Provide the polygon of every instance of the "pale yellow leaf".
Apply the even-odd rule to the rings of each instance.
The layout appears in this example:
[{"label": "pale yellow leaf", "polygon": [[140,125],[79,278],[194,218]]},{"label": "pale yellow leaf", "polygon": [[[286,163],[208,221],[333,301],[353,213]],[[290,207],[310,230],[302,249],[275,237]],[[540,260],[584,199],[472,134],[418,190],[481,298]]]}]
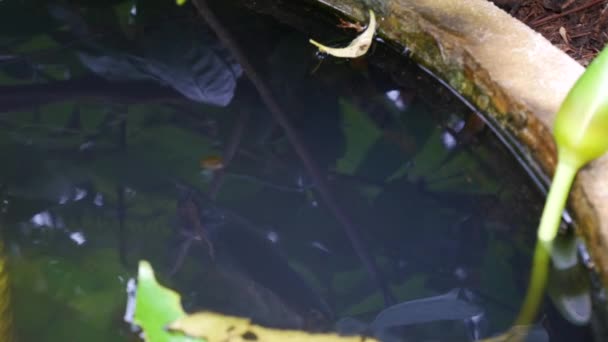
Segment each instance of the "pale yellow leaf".
[{"label": "pale yellow leaf", "polygon": [[570,44],[567,34],[567,33],[566,29],[562,26],[561,26],[558,31],[563,40],[568,44]]},{"label": "pale yellow leaf", "polygon": [[324,52],[333,56],[343,58],[356,58],[365,54],[371,45],[376,28],[376,22],[374,12],[370,9],[370,21],[365,31],[358,36],[347,46],[343,48],[332,48],[321,44],[310,38],[310,43],[318,47],[320,52]]},{"label": "pale yellow leaf", "polygon": [[376,339],[358,336],[342,336],[335,334],[315,334],[294,330],[283,330],[267,328],[252,324],[248,319],[221,315],[211,312],[199,312],[181,318],[175,321],[168,326],[170,331],[179,332],[191,337],[204,339],[208,342],[247,342],[253,340],[263,342],[374,342],[378,342]]}]

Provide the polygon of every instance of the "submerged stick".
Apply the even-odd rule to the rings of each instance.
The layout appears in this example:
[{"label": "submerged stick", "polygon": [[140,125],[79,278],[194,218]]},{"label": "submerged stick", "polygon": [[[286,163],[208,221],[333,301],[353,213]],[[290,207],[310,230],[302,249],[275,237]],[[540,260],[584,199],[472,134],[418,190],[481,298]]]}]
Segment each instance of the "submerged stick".
[{"label": "submerged stick", "polygon": [[377,266],[360,237],[356,227],[352,221],[340,208],[329,190],[324,178],[299,137],[296,131],[292,126],[264,80],[258,75],[254,68],[228,31],[224,27],[213,13],[205,0],[192,0],[195,6],[202,17],[241,66],[245,74],[250,80],[258,92],[262,100],[268,108],[276,121],[281,126],[305,167],[317,185],[321,197],[336,219],[340,222],[352,244],[355,251],[374,280],[382,291],[385,303],[390,304],[394,302],[391,292],[386,281],[381,275]]},{"label": "submerged stick", "polygon": [[230,140],[224,152],[223,161],[224,159],[224,167],[215,173],[213,181],[210,186],[209,195],[214,201],[217,196],[222,185],[225,174],[225,169],[230,163],[234,157],[241,142],[244,129],[246,127],[250,114],[250,109],[241,109],[235,126],[233,129]]}]

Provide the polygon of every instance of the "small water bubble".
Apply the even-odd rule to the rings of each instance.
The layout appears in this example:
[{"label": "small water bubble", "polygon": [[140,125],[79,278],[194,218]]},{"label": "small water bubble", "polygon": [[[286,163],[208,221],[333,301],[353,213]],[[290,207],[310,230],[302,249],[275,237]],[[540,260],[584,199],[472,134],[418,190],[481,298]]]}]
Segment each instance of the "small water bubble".
[{"label": "small water bubble", "polygon": [[135,197],[137,191],[129,187],[126,187],[124,191],[127,198],[130,198]]},{"label": "small water bubble", "polygon": [[[124,321],[131,325],[131,329],[138,329],[133,321],[136,305],[136,288],[137,290],[136,282],[134,278],[130,278],[127,284],[126,288],[127,298],[127,302],[124,316],[123,317]],[[132,331],[138,331],[134,330]]]},{"label": "small water bubble", "polygon": [[273,243],[278,243],[279,239],[279,236],[277,232],[275,231],[268,231],[266,235],[267,239],[271,241]]},{"label": "small water bubble", "polygon": [[397,100],[399,98],[400,92],[399,90],[393,89],[395,90],[390,90],[385,93],[386,97],[393,101]]},{"label": "small water bubble", "polygon": [[311,242],[312,247],[313,247],[322,251],[328,254],[332,252],[324,245],[320,242],[318,241],[315,241]]},{"label": "small water bubble", "polygon": [[36,214],[30,219],[30,222],[36,226],[41,227],[51,227],[52,225],[52,220],[51,215],[48,211],[44,211]]},{"label": "small water bubble", "polygon": [[88,149],[89,149],[94,146],[94,142],[90,141],[87,141],[79,146],[79,151],[84,151]]},{"label": "small water bubble", "polygon": [[329,55],[325,53],[317,50],[315,53],[315,58],[320,61],[321,61],[325,60],[328,56]]},{"label": "small water bubble", "polygon": [[595,268],[594,267],[594,263],[587,249],[583,243],[578,243],[577,248],[579,255],[580,258],[583,264],[589,269]]},{"label": "small water bubble", "polygon": [[70,237],[78,246],[83,245],[86,241],[86,237],[85,239],[84,233],[80,232],[72,232],[71,234],[70,232]]},{"label": "small water bubble", "polygon": [[606,291],[602,288],[598,290],[595,297],[599,300],[598,301],[606,303]]},{"label": "small water bubble", "polygon": [[304,186],[304,180],[302,176],[300,174],[298,177],[297,175],[296,183],[299,188],[305,187]]},{"label": "small water bubble", "polygon": [[393,102],[396,108],[400,110],[404,110],[405,108],[405,103],[401,95],[401,91],[397,90],[390,90],[385,93],[385,94],[387,98]]},{"label": "small water bubble", "polygon": [[104,202],[103,199],[103,195],[101,193],[97,193],[93,201],[95,205],[99,207],[103,206]]},{"label": "small water bubble", "polygon": [[562,219],[567,223],[565,224],[571,225],[573,222],[572,218],[568,212],[566,211],[564,211],[562,217]]},{"label": "small water bubble", "polygon": [[461,281],[465,280],[468,276],[468,272],[462,267],[459,267],[455,269],[454,272],[455,277]]},{"label": "small water bubble", "polygon": [[3,199],[1,204],[0,207],[0,212],[5,213],[8,211],[9,205],[9,201],[7,199]]},{"label": "small water bubble", "polygon": [[455,137],[449,132],[448,131],[444,131],[441,135],[441,140],[442,144],[447,151],[454,149],[457,145],[457,141]]},{"label": "small water bubble", "polygon": [[137,5],[135,4],[133,4],[131,8],[129,13],[130,13],[131,16],[136,16],[137,14]]},{"label": "small water bubble", "polygon": [[87,191],[84,189],[76,187],[75,190],[74,202],[75,201],[79,201],[83,199],[87,195]]},{"label": "small water bubble", "polygon": [[487,320],[483,312],[479,314],[466,319],[466,325],[468,326],[469,330],[470,337],[475,341],[480,340],[484,336],[487,329]]},{"label": "small water bubble", "polygon": [[61,195],[58,201],[59,204],[62,205],[66,204],[68,202],[69,198],[69,196],[65,194]]}]

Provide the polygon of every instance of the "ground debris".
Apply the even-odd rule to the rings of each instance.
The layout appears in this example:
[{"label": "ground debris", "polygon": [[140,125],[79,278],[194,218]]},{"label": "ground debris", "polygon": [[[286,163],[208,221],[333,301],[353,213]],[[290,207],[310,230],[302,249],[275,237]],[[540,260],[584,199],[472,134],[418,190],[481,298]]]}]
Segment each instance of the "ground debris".
[{"label": "ground debris", "polygon": [[[515,10],[511,10],[513,16],[541,34],[555,45],[582,65],[586,67],[602,48],[608,44],[608,0],[595,0],[551,1],[550,7],[547,0],[523,0],[519,1],[510,1],[508,5],[512,5],[511,2],[518,3]],[[493,0],[507,10],[513,6],[505,6],[505,0]],[[566,34],[568,39],[563,39]],[[558,2],[560,6],[554,5]]]}]

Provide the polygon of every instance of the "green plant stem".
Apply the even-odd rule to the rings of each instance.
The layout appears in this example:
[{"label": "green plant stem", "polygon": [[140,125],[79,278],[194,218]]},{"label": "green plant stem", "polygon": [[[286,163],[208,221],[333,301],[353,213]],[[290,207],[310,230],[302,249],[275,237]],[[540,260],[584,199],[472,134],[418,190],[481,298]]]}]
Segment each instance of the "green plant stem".
[{"label": "green plant stem", "polygon": [[536,244],[533,262],[532,272],[530,282],[524,300],[522,307],[515,321],[514,326],[526,326],[531,324],[536,316],[539,307],[542,299],[547,282],[549,270],[550,250],[546,248],[546,245],[539,240]]},{"label": "green plant stem", "polygon": [[550,250],[545,247],[547,245],[538,240],[535,247],[535,251],[533,260],[532,273],[523,304],[514,323],[509,330],[502,334],[494,337],[483,339],[482,342],[521,342],[525,341],[527,335],[537,314],[541,302],[543,298],[544,291],[547,284],[549,270]]},{"label": "green plant stem", "polygon": [[551,245],[557,234],[559,225],[561,221],[563,211],[570,188],[578,168],[562,161],[561,157],[558,162],[551,186],[543,212],[538,232],[539,243],[545,244],[549,253],[551,250]]},{"label": "green plant stem", "polygon": [[538,311],[547,284],[549,269],[550,253],[551,255],[554,240],[557,234],[563,211],[570,188],[578,168],[567,163],[563,162],[564,158],[560,158],[556,168],[552,183],[543,212],[538,232],[538,239],[535,247],[531,278],[524,300],[522,307],[515,321],[514,326],[528,326],[532,324]]},{"label": "green plant stem", "polygon": [[524,341],[527,333],[535,318],[541,303],[548,280],[550,256],[552,251],[553,243],[558,231],[566,201],[573,180],[579,167],[571,165],[563,160],[571,160],[566,158],[559,158],[551,186],[542,215],[538,233],[538,239],[535,248],[530,282],[520,311],[511,329],[502,335],[484,340],[485,342]]}]

